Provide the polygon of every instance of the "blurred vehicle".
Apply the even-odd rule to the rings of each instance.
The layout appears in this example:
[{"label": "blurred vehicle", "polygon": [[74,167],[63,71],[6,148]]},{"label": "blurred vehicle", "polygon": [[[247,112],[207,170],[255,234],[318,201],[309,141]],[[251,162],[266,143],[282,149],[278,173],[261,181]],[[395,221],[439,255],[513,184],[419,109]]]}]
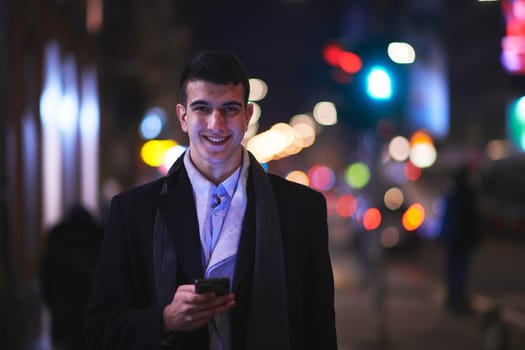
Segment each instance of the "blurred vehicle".
[{"label": "blurred vehicle", "polygon": [[482,169],[480,173],[479,190],[480,201],[479,206],[484,223],[483,228],[485,234],[516,238],[525,242],[525,154],[519,154],[510,157],[492,162]]}]

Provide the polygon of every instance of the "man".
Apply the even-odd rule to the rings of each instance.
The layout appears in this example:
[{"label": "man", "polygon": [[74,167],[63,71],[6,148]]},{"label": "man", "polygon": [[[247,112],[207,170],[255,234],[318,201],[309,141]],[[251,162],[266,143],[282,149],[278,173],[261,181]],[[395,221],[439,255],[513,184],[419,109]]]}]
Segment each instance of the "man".
[{"label": "man", "polygon": [[447,187],[444,197],[445,206],[442,219],[441,235],[440,237],[445,249],[446,257],[445,275],[447,286],[446,305],[451,312],[466,313],[471,311],[468,293],[469,271],[472,256],[480,243],[481,237],[480,233],[479,216],[477,206],[477,194],[472,183],[474,172],[467,164],[462,164],[453,176],[451,186]]},{"label": "man", "polygon": [[[113,199],[86,320],[87,341],[92,349],[282,349],[336,349],[333,278],[327,244],[326,204],[322,195],[308,188],[267,173],[241,145],[254,107],[248,103],[249,89],[248,74],[234,54],[214,50],[197,55],[184,69],[180,82],[181,103],[177,105],[177,115],[182,128],[189,136],[189,150],[175,162],[166,177],[120,194]],[[203,277],[225,277],[230,279],[230,293],[219,295],[212,293],[196,293],[194,280]]]},{"label": "man", "polygon": [[87,209],[79,205],[73,205],[65,219],[50,229],[46,237],[46,244],[40,263],[39,278],[42,297],[44,302],[51,314],[51,338],[54,349],[73,350],[85,349],[85,343],[82,334],[82,322],[90,294],[97,258],[103,237],[103,228]]}]

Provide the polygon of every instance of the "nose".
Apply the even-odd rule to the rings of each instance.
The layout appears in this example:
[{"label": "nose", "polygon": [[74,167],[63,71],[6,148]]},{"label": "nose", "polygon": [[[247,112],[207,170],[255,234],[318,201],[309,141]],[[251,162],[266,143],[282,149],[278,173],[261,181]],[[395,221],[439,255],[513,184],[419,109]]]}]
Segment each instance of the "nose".
[{"label": "nose", "polygon": [[214,109],[210,115],[208,121],[208,128],[212,130],[220,130],[224,128],[226,123],[226,119],[221,110],[219,109]]}]

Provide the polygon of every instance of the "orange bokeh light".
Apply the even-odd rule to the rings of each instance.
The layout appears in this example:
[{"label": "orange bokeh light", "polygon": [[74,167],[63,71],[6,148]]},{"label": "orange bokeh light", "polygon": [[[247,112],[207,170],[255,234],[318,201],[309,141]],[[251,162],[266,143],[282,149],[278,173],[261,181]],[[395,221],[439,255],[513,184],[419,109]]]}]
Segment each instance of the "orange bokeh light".
[{"label": "orange bokeh light", "polygon": [[422,143],[433,144],[433,141],[431,136],[426,132],[422,130],[418,130],[420,131],[417,131],[411,136],[410,141],[410,145],[412,146],[416,144]]},{"label": "orange bokeh light", "polygon": [[414,203],[406,210],[402,217],[402,224],[406,231],[413,231],[419,228],[423,223],[425,219],[425,211],[423,205],[419,203]]}]

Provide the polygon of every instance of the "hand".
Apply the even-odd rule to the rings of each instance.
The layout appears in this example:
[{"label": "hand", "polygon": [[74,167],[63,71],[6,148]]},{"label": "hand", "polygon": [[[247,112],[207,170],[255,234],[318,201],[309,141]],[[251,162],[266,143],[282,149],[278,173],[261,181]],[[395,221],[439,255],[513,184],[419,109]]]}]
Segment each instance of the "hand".
[{"label": "hand", "polygon": [[205,325],[218,314],[231,308],[235,305],[234,294],[230,293],[223,296],[217,297],[213,292],[201,294],[195,294],[195,285],[191,284],[187,285],[182,285],[178,287],[170,304],[165,307],[163,311],[163,315],[165,331],[169,332],[182,331],[191,331],[199,328]]}]

